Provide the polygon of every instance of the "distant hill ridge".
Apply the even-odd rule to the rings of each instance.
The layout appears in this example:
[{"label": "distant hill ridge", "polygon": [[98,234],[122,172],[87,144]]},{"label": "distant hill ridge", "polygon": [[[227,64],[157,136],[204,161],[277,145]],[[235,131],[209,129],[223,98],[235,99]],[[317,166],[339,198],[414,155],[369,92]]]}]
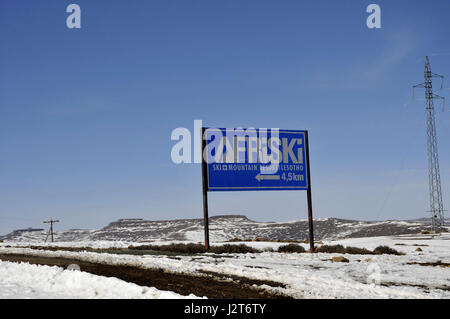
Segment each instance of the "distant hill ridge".
[{"label": "distant hill ridge", "polygon": [[[161,240],[203,241],[203,219],[183,219],[150,221],[138,218],[129,219],[120,219],[111,223],[99,230],[91,230],[73,229],[55,232],[55,241],[98,241],[102,240],[117,241],[143,242]],[[303,240],[308,238],[308,220],[302,220],[287,222],[256,222],[243,215],[219,215],[210,217],[210,237],[212,241],[227,241],[235,238],[244,239],[265,238],[271,240]],[[316,239],[332,239],[397,235],[418,233],[423,230],[430,230],[429,218],[407,221],[394,220],[373,222],[332,218],[319,218],[314,221],[314,234]],[[22,229],[11,232],[1,238],[5,241],[34,242],[43,242],[48,231],[40,229]]]}]

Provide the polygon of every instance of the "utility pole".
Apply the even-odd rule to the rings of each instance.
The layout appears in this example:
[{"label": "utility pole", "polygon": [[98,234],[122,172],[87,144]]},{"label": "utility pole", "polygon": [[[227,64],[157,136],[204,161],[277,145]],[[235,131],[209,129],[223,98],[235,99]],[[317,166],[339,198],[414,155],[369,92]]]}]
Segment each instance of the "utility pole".
[{"label": "utility pole", "polygon": [[46,242],[50,234],[51,236],[51,242],[54,242],[53,231],[53,224],[57,222],[59,222],[59,220],[53,220],[52,217],[49,221],[45,221],[42,223],[48,223],[50,224],[50,228],[48,233],[47,234],[45,241]]},{"label": "utility pole", "polygon": [[441,185],[439,164],[436,132],[434,106],[434,99],[443,99],[443,109],[445,106],[445,98],[441,96],[434,94],[432,84],[432,78],[441,78],[441,90],[443,87],[443,76],[441,75],[432,73],[428,56],[426,56],[424,75],[425,81],[424,83],[413,86],[413,98],[414,96],[414,88],[425,88],[426,112],[427,134],[428,168],[429,182],[429,195],[432,229],[434,232],[438,232],[442,230],[444,226],[444,211],[443,206]]}]

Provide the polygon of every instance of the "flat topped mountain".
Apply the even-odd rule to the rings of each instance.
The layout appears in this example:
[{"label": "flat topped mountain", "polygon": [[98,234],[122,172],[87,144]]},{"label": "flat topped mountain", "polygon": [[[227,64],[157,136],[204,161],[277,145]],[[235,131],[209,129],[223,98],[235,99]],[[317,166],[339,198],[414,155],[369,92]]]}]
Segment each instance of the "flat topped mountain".
[{"label": "flat topped mountain", "polygon": [[[151,221],[138,218],[131,219],[120,219],[111,223],[99,230],[90,230],[74,229],[54,232],[55,241],[121,241],[140,242],[160,240],[203,241],[204,232],[203,225],[203,219],[184,219]],[[215,241],[225,241],[236,238],[243,239],[265,238],[271,240],[303,240],[308,238],[308,220],[303,220],[288,222],[259,222],[251,220],[243,215],[222,215],[210,217],[210,240]],[[429,220],[400,221],[394,220],[374,222],[328,218],[314,219],[314,235],[316,240],[325,239],[337,239],[347,237],[366,237],[411,234],[418,233],[423,230],[430,230]],[[11,232],[1,238],[5,241],[40,242],[45,240],[47,230],[37,229],[22,229]]]}]

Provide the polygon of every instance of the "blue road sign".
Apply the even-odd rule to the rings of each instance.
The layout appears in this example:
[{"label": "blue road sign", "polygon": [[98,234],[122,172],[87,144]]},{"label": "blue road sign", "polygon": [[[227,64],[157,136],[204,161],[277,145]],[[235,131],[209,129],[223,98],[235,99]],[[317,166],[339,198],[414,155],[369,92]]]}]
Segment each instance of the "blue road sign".
[{"label": "blue road sign", "polygon": [[207,165],[207,191],[245,191],[268,190],[308,190],[305,143],[305,131],[265,129],[256,129],[250,128],[242,129],[206,128],[204,137],[206,141],[204,155]]}]

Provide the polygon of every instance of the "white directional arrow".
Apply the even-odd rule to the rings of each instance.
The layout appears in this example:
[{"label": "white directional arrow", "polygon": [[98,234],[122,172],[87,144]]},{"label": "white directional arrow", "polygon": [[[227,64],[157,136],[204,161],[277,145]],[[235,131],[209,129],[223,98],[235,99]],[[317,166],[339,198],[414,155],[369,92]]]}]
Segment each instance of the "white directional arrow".
[{"label": "white directional arrow", "polygon": [[260,182],[262,180],[280,180],[280,175],[262,175],[258,173],[255,178]]}]

